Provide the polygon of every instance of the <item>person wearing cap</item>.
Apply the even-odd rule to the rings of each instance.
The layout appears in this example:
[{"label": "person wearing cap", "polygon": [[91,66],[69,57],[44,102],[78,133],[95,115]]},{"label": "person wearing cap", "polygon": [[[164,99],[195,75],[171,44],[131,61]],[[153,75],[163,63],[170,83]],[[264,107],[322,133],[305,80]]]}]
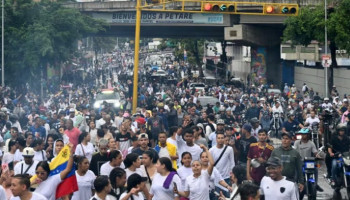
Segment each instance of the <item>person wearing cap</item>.
[{"label": "person wearing cap", "polygon": [[322,105],[321,104],[322,109],[331,109],[332,107],[332,103],[329,102],[329,98],[327,96],[325,99],[324,97],[324,101]]},{"label": "person wearing cap", "polygon": [[132,151],[132,153],[136,153],[137,154],[141,157],[144,152],[149,150],[153,152],[153,153],[158,155],[158,153],[153,149],[148,146],[149,144],[149,139],[147,134],[145,133],[141,133],[138,137],[139,144],[140,146],[136,148]]},{"label": "person wearing cap", "polygon": [[236,148],[239,152],[239,156],[238,163],[239,164],[245,167],[246,167],[247,160],[247,156],[249,151],[250,144],[258,142],[257,141],[257,139],[251,135],[252,127],[250,124],[244,124],[242,128],[242,136],[236,143]]},{"label": "person wearing cap", "polygon": [[127,182],[127,187],[125,192],[120,196],[120,200],[143,200],[145,199],[142,193],[142,191],[145,187],[145,182],[147,181],[147,177],[143,177],[138,174],[133,174],[129,176]]},{"label": "person wearing cap", "polygon": [[292,132],[294,133],[296,132],[298,128],[304,128],[304,126],[299,122],[295,119],[295,114],[293,113],[288,113],[287,116],[288,120],[283,123],[282,128],[282,133],[288,133]]},{"label": "person wearing cap", "polygon": [[17,163],[14,168],[14,174],[28,174],[31,176],[35,175],[35,169],[39,161],[33,159],[35,154],[34,149],[30,147],[27,147],[23,149],[22,155],[24,160]]},{"label": "person wearing cap", "polygon": [[217,122],[217,127],[215,131],[210,133],[209,137],[208,138],[210,142],[211,140],[211,146],[216,146],[216,133],[219,131],[224,131],[225,125],[225,123],[223,119],[218,119]]},{"label": "person wearing cap", "polygon": [[344,98],[342,102],[342,105],[340,109],[340,114],[342,115],[346,110],[347,112],[347,109],[349,105],[348,99],[346,98]]},{"label": "person wearing cap", "polygon": [[69,115],[66,116],[65,119],[69,119],[73,120],[73,124],[75,124],[76,120],[75,112],[76,112],[75,108],[69,108]]},{"label": "person wearing cap", "polygon": [[255,117],[250,120],[250,121],[252,128],[252,136],[254,136],[258,141],[258,134],[259,130],[263,129],[262,128],[260,124],[260,120],[259,122],[258,118],[255,118]]},{"label": "person wearing cap", "polygon": [[285,176],[287,180],[291,181],[298,184],[299,190],[299,191],[303,191],[304,187],[304,178],[302,168],[302,160],[299,152],[293,148],[292,147],[291,145],[292,141],[292,135],[288,133],[282,133],[282,143],[280,147],[274,149],[271,154],[271,157],[278,157],[282,162],[283,169],[282,171],[282,175]]},{"label": "person wearing cap", "polygon": [[246,118],[248,121],[255,117],[258,118],[259,118],[260,110],[261,109],[257,107],[257,103],[256,100],[253,100],[251,103],[251,107],[247,109],[246,116]]},{"label": "person wearing cap", "polygon": [[282,163],[280,158],[271,156],[267,161],[266,163],[267,167],[266,166],[267,174],[268,176],[263,177],[261,181],[260,188],[261,193],[265,198],[263,199],[272,200],[281,200],[279,199],[288,200],[295,200],[299,199],[298,189],[297,188],[295,184],[287,179],[286,177],[282,175],[283,167]]}]

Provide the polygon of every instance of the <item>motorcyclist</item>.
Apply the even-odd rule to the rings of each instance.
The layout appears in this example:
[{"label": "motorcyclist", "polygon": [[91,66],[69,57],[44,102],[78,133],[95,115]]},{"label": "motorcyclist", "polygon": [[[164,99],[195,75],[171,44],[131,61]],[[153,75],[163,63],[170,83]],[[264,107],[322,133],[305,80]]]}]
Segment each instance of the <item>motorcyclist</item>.
[{"label": "motorcyclist", "polygon": [[298,127],[300,128],[304,128],[304,127],[301,123],[296,120],[295,121],[295,117],[294,113],[288,113],[287,116],[288,120],[283,123],[282,129],[282,133],[293,133],[291,132],[295,133],[297,131]]},{"label": "motorcyclist", "polygon": [[329,98],[325,97],[327,98],[324,98],[324,103],[320,106],[324,109],[331,109],[332,108],[332,104],[329,102]]},{"label": "motorcyclist", "polygon": [[[310,140],[311,136],[311,132],[309,128],[304,128],[297,132],[299,133],[296,134],[301,134],[302,138],[300,140],[296,140],[294,144],[294,148],[300,153],[302,161],[304,161],[305,157],[315,157],[319,158],[321,157],[317,155],[318,151],[314,142]],[[317,183],[318,177],[318,171],[316,166],[315,171],[316,183]],[[324,190],[318,185],[316,187],[316,189],[321,192]],[[302,194],[300,199],[304,199],[301,197],[304,195],[305,189]]]},{"label": "motorcyclist", "polygon": [[330,146],[328,147],[328,151],[329,155],[332,159],[332,163],[331,176],[332,176],[331,181],[331,185],[334,186],[335,186],[336,180],[335,181],[337,172],[338,174],[337,160],[335,154],[338,153],[343,154],[344,152],[348,152],[350,148],[350,139],[345,135],[346,131],[346,124],[339,124],[336,128],[337,134],[333,135],[333,136],[331,140]]}]

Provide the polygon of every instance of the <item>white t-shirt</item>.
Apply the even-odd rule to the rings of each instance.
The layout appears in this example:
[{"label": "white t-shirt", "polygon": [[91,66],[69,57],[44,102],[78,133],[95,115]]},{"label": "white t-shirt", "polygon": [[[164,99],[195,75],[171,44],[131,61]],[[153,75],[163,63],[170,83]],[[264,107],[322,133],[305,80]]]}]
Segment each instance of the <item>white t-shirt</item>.
[{"label": "white t-shirt", "polygon": [[75,151],[75,155],[84,156],[89,160],[89,162],[91,161],[92,157],[93,154],[95,149],[94,148],[93,144],[89,142],[88,142],[86,146],[82,144],[78,144],[76,147]]},{"label": "white t-shirt", "polygon": [[147,177],[148,176],[144,174],[140,168],[138,168],[134,171],[130,171],[129,169],[125,169],[126,173],[126,178],[127,178],[131,175],[135,173],[136,173],[143,177]]},{"label": "white t-shirt", "polygon": [[184,140],[183,140],[181,136],[176,135],[177,142],[178,146],[179,159],[181,159],[181,156],[183,152],[187,152],[191,153],[192,157],[192,161],[195,161],[200,159],[200,154],[202,151],[202,149],[196,144],[195,144],[192,146],[188,146]]},{"label": "white t-shirt", "polygon": [[14,161],[17,161],[18,162],[23,160],[24,159],[22,155],[22,152],[18,149],[17,149],[14,155]]},{"label": "white t-shirt", "polygon": [[[141,191],[140,193],[139,191],[138,195],[132,195],[133,199],[134,200],[144,200],[145,199]],[[124,198],[127,194],[125,191],[120,197],[120,199]],[[131,200],[131,198],[128,198],[128,200]]]},{"label": "white t-shirt", "polygon": [[90,170],[88,170],[84,176],[80,176],[77,172],[77,171],[75,172],[79,190],[73,193],[72,200],[76,200],[89,199],[92,197],[92,189],[94,189],[94,185],[93,183],[96,177],[94,173]]},{"label": "white t-shirt", "polygon": [[189,191],[190,193],[188,198],[191,200],[209,200],[209,185],[210,177],[207,171],[202,171],[200,176],[196,178],[193,175],[189,176],[186,178],[185,191]]},{"label": "white t-shirt", "polygon": [[46,154],[45,150],[40,150],[42,151],[35,151],[33,160],[39,161],[43,161],[47,160]]},{"label": "white t-shirt", "polygon": [[265,199],[272,200],[282,200],[280,199],[287,200],[298,200],[299,198],[299,194],[298,189],[294,183],[290,181],[286,180],[284,176],[282,180],[276,181],[272,180],[270,177],[266,176],[262,179],[260,186],[261,190],[261,195],[265,195]]},{"label": "white t-shirt", "polygon": [[[15,175],[20,174],[28,174],[32,176],[35,175],[35,170],[38,163],[38,161],[33,160],[33,164],[31,165],[32,166],[26,164],[25,161],[21,161],[16,164],[14,168],[14,173]],[[26,169],[30,166],[30,168],[28,170]]]},{"label": "white t-shirt", "polygon": [[184,191],[185,189],[186,178],[189,176],[191,176],[193,173],[192,168],[190,167],[181,166],[177,171],[178,174],[181,180],[181,185],[182,186],[178,185],[178,190],[180,191]]},{"label": "white t-shirt", "polygon": [[216,146],[217,142],[216,141],[216,131],[212,132],[211,132],[208,138],[211,142],[212,146]]},{"label": "white t-shirt", "polygon": [[6,197],[6,193],[4,188],[0,185],[0,199],[6,200],[7,198]]},{"label": "white t-shirt", "polygon": [[160,147],[159,154],[158,152],[159,158],[166,157],[170,159],[171,160],[169,152],[167,148],[168,147]]},{"label": "white t-shirt", "polygon": [[153,196],[152,200],[167,200],[174,199],[174,195],[173,191],[174,183],[175,182],[178,188],[181,186],[181,181],[178,175],[175,174],[173,177],[172,181],[168,189],[165,189],[163,186],[164,181],[166,180],[167,176],[163,176],[158,173],[154,176],[150,192],[150,194],[153,194]]},{"label": "white t-shirt", "polygon": [[56,191],[57,187],[61,182],[62,181],[60,175],[61,174],[57,174],[53,176],[49,176],[45,181],[41,182],[39,186],[36,188],[35,192],[36,192],[43,195],[44,196],[49,200],[55,200]]},{"label": "white t-shirt", "polygon": [[[220,160],[215,166],[220,173],[223,178],[225,179],[230,177],[230,173],[233,167],[235,166],[234,155],[232,147],[228,146],[226,150]],[[218,146],[213,146],[209,151],[211,154],[214,160],[214,162],[216,162],[220,156],[221,152],[223,151],[225,147],[224,146],[220,149],[216,147]]]},{"label": "white t-shirt", "polygon": [[320,123],[320,122],[319,118],[315,117],[314,118],[308,117],[305,122],[306,123],[310,125],[307,127],[311,128],[313,123],[315,122]]},{"label": "white t-shirt", "polygon": [[[40,194],[35,192],[32,192],[32,198],[29,200],[48,200],[47,198]],[[10,200],[20,200],[20,197],[17,196],[17,197],[12,196]],[[1,197],[0,199],[2,199]]]},{"label": "white t-shirt", "polygon": [[[100,171],[100,175],[105,175],[109,176],[111,171],[116,167],[112,167],[110,164],[110,161],[109,161],[105,163],[101,166]],[[123,169],[125,168],[125,166],[123,162],[122,162],[120,166],[119,167]]]},{"label": "white t-shirt", "polygon": [[14,161],[14,154],[9,153],[11,152],[7,152],[5,153],[4,154],[2,159],[2,163],[4,164],[7,163],[7,164]]},{"label": "white t-shirt", "polygon": [[176,149],[178,149],[177,145],[177,141],[175,140],[170,137],[168,139],[167,137],[167,142],[168,142],[176,146]]}]

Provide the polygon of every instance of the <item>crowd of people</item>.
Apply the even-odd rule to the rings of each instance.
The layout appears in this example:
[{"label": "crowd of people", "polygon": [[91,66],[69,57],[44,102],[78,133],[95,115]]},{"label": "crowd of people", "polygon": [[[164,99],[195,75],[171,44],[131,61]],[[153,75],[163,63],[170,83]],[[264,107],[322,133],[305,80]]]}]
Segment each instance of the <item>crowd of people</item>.
[{"label": "crowd of people", "polygon": [[[299,129],[311,127],[315,122],[319,124],[318,133],[321,139],[324,133],[324,113],[330,111],[339,117],[340,122],[328,145],[326,161],[329,179],[334,179],[337,170],[333,160],[335,153],[349,151],[348,126],[350,107],[348,103],[349,95],[341,99],[334,86],[330,98],[323,99],[305,84],[300,92],[294,85],[290,87],[286,84],[281,93],[268,92],[274,85],[250,86],[244,89],[228,85],[206,86],[202,91],[189,87],[190,80],[182,80],[175,86],[160,82],[141,82],[138,92],[138,107],[134,113],[130,110],[133,84],[130,79],[122,81],[108,78],[109,83],[99,88],[82,85],[65,87],[43,98],[27,90],[21,93],[7,87],[1,88],[0,115],[1,136],[0,141],[3,147],[0,152],[2,165],[0,184],[0,199],[44,199],[55,199],[57,186],[65,179],[74,166],[79,190],[60,199],[127,200],[143,200],[188,199],[193,200],[260,199],[260,195],[270,200],[279,199],[302,199],[305,190],[302,164],[304,157],[317,156],[318,150],[315,143],[310,138],[310,131],[305,133],[298,141],[295,136]],[[105,102],[98,108],[93,107],[94,98],[101,88],[108,88],[120,93],[126,100],[125,104],[116,108]],[[49,165],[67,144],[72,154],[65,168],[59,173],[52,176]],[[275,113],[279,113],[280,131],[275,135],[269,135]],[[217,98],[217,103],[204,105],[199,101],[200,97],[206,95]],[[280,144],[273,143],[272,136],[282,140]],[[32,176],[36,176],[35,181],[29,181]]]}]

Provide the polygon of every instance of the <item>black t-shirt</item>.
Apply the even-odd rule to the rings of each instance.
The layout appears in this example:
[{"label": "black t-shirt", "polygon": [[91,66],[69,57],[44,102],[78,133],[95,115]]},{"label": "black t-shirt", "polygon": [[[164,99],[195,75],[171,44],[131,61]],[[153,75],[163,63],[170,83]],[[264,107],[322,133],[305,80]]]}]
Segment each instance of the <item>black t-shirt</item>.
[{"label": "black t-shirt", "polygon": [[[139,156],[143,156],[141,155],[146,151],[142,150],[139,146],[138,148],[132,150],[132,153],[135,153],[139,155]],[[154,149],[150,148],[149,147],[147,151],[150,150],[148,151],[152,151],[155,157],[155,160],[158,160],[158,154]]]},{"label": "black t-shirt", "polygon": [[332,138],[331,142],[333,153],[337,153],[337,152],[341,153],[348,152],[350,148],[350,139],[346,136],[344,134],[344,137],[341,141],[338,137],[338,135],[334,135]]},{"label": "black t-shirt", "polygon": [[285,128],[287,132],[291,132],[291,131],[295,133],[296,132],[298,127],[300,123],[297,121],[295,120],[291,122],[287,121],[286,120],[283,124],[284,129]]},{"label": "black t-shirt", "polygon": [[239,144],[238,147],[239,153],[240,151],[239,161],[245,163],[247,162],[247,157],[249,150],[250,144],[255,143],[257,142],[256,138],[252,136],[251,137],[247,139],[244,137],[241,138],[238,143]]},{"label": "black t-shirt", "polygon": [[91,161],[90,166],[90,170],[93,171],[96,176],[100,175],[100,169],[102,165],[108,161],[109,161],[107,154],[100,155],[102,154],[99,153],[97,153],[93,155]]}]

